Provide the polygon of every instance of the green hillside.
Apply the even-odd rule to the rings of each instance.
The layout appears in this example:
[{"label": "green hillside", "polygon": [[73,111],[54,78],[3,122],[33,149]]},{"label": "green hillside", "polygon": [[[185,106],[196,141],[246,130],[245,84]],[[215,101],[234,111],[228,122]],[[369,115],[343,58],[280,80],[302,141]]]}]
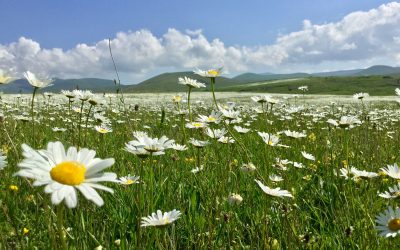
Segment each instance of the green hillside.
[{"label": "green hillside", "polygon": [[246,85],[246,84],[223,88],[221,91],[259,92],[280,93],[291,93],[295,94],[301,93],[297,88],[306,84],[309,88],[308,94],[333,94],[331,95],[353,94],[359,92],[367,92],[372,95],[394,95],[394,89],[398,87],[400,88],[400,78],[391,76],[354,76],[352,77],[311,77],[292,80],[268,81],[260,82]]},{"label": "green hillside", "polygon": [[[136,85],[131,85],[126,87],[125,92],[182,92],[187,91],[187,87],[183,85],[178,84],[178,78],[186,76],[199,81],[206,84],[208,90],[210,86],[210,79],[202,77],[192,72],[175,72],[173,73],[166,73],[158,75],[142,82]],[[221,88],[241,84],[241,82],[233,79],[222,77],[218,77],[216,83],[216,88],[217,90]],[[204,89],[199,89],[199,91],[204,91]]]},{"label": "green hillside", "polygon": [[[57,93],[63,90],[72,90],[77,88],[82,89],[92,90],[94,92],[115,92],[115,87],[114,82],[111,80],[92,78],[84,78],[80,79],[54,79],[53,85],[40,90],[41,91],[45,91]],[[6,85],[0,85],[0,91],[3,91],[5,93],[30,93],[33,91],[33,87],[24,79],[18,79]]]},{"label": "green hillside", "polygon": [[301,73],[281,74],[263,74],[249,73],[245,73],[232,78],[233,79],[240,82],[256,82],[261,81],[276,80],[285,79],[300,78],[309,77],[312,75],[305,73]]}]

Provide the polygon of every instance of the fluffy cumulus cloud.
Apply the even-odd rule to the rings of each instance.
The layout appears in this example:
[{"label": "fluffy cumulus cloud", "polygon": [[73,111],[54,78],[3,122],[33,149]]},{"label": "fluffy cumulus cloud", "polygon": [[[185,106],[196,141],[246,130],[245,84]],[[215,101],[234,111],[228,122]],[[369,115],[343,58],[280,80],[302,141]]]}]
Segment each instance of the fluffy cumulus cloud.
[{"label": "fluffy cumulus cloud", "polygon": [[[332,70],[350,67],[364,67],[378,63],[396,65],[400,65],[400,3],[392,2],[364,12],[352,12],[338,22],[321,24],[314,24],[308,20],[304,20],[302,30],[279,36],[273,44],[252,47],[246,46],[227,46],[220,39],[209,40],[203,35],[202,30],[188,31],[183,32],[175,29],[169,29],[163,36],[157,37],[148,30],[141,30],[133,32],[119,32],[111,41],[114,58],[121,73],[129,79],[134,79],[147,76],[155,72],[160,72],[168,70],[190,70],[196,68],[204,68],[224,66],[225,70],[232,73],[248,71],[267,71],[271,70],[286,71],[300,70],[313,71],[328,69]],[[57,48],[49,49],[42,48],[39,43],[28,38],[22,37],[18,41],[8,44],[0,44],[0,68],[13,68],[16,72],[31,71],[64,78],[79,77],[104,77],[111,78],[113,74],[113,66],[109,55],[108,40],[103,40],[91,45],[79,44],[74,48],[67,50]]]}]

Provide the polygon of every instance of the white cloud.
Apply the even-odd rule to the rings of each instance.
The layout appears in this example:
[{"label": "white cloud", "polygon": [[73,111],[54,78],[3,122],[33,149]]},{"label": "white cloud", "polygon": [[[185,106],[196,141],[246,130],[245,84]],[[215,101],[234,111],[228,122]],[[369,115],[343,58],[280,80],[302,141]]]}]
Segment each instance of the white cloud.
[{"label": "white cloud", "polygon": [[[172,28],[160,37],[155,36],[148,30],[141,30],[133,32],[119,32],[111,41],[113,54],[119,70],[124,77],[126,82],[142,79],[152,74],[170,70],[191,70],[195,68],[223,67],[232,74],[247,71],[316,71],[324,69],[339,69],[355,67],[366,67],[376,63],[394,65],[400,64],[400,4],[396,2],[391,2],[365,12],[352,12],[336,23],[314,24],[309,20],[303,20],[303,29],[279,36],[274,43],[261,46],[227,46],[220,39],[208,40],[200,30],[182,32]],[[91,45],[85,44],[78,44],[74,48],[67,50],[56,48],[49,49],[41,48],[39,43],[22,36],[18,41],[8,44],[0,45],[0,68],[13,68],[18,72],[29,70],[57,77],[69,78],[74,77],[97,77],[114,78],[114,73],[108,47],[108,40],[103,40]]]}]

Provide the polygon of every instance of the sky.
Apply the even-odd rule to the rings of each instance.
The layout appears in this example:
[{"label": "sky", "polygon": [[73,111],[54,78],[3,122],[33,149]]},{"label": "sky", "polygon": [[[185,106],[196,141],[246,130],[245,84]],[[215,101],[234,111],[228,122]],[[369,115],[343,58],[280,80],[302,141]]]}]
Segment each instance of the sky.
[{"label": "sky", "polygon": [[400,66],[400,3],[395,1],[361,0],[248,0],[191,1],[165,0],[130,1],[116,0],[43,0],[39,1],[25,0],[0,0],[2,19],[0,23],[0,70],[21,74],[27,70],[47,76],[65,78],[99,77],[113,80],[115,76],[107,42],[110,37],[113,54],[123,83],[136,83],[160,73],[166,72],[223,67],[226,75],[231,76],[246,72],[272,72],[277,73],[300,72],[316,72],[369,67],[376,64]]}]

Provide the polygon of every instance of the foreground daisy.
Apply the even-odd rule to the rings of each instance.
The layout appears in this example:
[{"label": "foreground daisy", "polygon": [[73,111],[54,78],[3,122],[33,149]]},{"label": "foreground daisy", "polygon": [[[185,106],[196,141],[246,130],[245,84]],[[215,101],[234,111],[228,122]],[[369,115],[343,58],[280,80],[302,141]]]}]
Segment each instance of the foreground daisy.
[{"label": "foreground daisy", "polygon": [[388,175],[389,176],[395,179],[400,179],[400,170],[396,162],[394,165],[388,165],[387,168],[381,168],[381,171]]},{"label": "foreground daisy", "polygon": [[6,155],[5,157],[0,151],[0,170],[1,170],[5,167],[7,163],[6,159]]},{"label": "foreground daisy", "polygon": [[380,236],[389,237],[393,237],[397,236],[400,232],[400,208],[397,208],[393,209],[392,207],[388,207],[388,209],[382,213],[377,216],[375,221],[378,225],[377,224],[376,228],[379,232],[380,230],[379,234]]},{"label": "foreground daisy", "polygon": [[58,205],[64,200],[67,207],[72,208],[77,206],[77,189],[82,193],[85,198],[93,202],[98,206],[102,206],[104,202],[95,189],[99,189],[113,193],[112,189],[97,183],[103,181],[117,182],[115,173],[106,172],[102,173],[101,171],[113,165],[115,161],[111,158],[105,159],[95,158],[96,152],[85,148],[78,151],[75,147],[70,147],[66,152],[62,142],[49,142],[47,148],[42,150],[35,150],[25,144],[22,145],[24,160],[17,165],[22,169],[14,175],[34,179],[33,186],[40,186],[45,185],[45,192],[51,194],[51,200],[53,204]]},{"label": "foreground daisy", "polygon": [[146,217],[142,217],[141,227],[155,226],[158,227],[167,225],[180,218],[181,212],[178,210],[175,209],[169,212],[164,212],[164,214],[159,210],[157,210],[157,213],[151,213],[153,214]]},{"label": "foreground daisy", "polygon": [[286,190],[282,190],[279,188],[277,188],[273,189],[267,186],[263,185],[260,181],[256,180],[255,180],[256,182],[263,191],[267,194],[272,196],[281,197],[289,197],[293,198],[292,194],[288,191]]},{"label": "foreground daisy", "polygon": [[303,157],[309,160],[314,161],[315,161],[315,157],[313,155],[303,151],[301,153]]}]

